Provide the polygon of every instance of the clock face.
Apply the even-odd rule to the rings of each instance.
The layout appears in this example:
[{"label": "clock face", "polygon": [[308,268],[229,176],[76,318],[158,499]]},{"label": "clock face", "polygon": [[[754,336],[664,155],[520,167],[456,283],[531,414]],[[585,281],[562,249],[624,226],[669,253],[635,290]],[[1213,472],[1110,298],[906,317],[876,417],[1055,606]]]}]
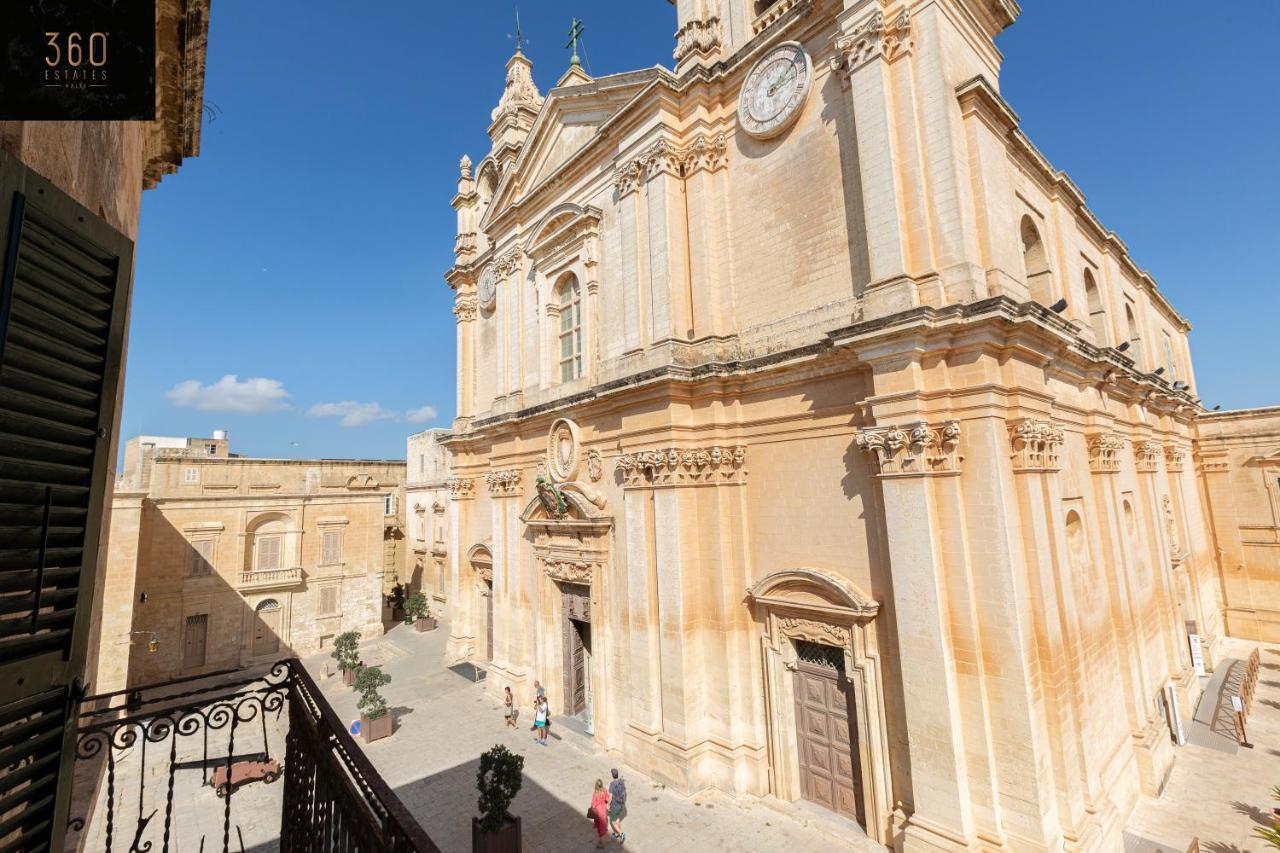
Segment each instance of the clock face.
[{"label": "clock face", "polygon": [[751,135],[762,138],[771,137],[781,132],[798,114],[811,87],[812,65],[808,55],[798,43],[790,42],[778,46],[757,61],[748,74],[741,90],[738,107],[739,124]]},{"label": "clock face", "polygon": [[494,269],[491,264],[482,272],[477,288],[478,305],[486,311],[495,305],[497,281]]}]

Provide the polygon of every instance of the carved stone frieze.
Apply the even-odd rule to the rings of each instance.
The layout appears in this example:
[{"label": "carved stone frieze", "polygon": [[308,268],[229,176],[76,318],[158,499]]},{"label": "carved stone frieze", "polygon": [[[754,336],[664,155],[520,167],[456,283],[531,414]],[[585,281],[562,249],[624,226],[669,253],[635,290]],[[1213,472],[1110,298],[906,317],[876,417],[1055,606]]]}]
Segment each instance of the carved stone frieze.
[{"label": "carved stone frieze", "polygon": [[477,300],[475,296],[463,295],[459,295],[455,300],[453,312],[459,322],[471,321],[476,319],[477,313]]},{"label": "carved stone frieze", "polygon": [[614,469],[621,474],[624,487],[669,485],[738,484],[745,481],[745,446],[714,446],[703,448],[672,448],[641,451],[620,456]]},{"label": "carved stone frieze", "polygon": [[1087,446],[1090,470],[1096,473],[1114,473],[1119,471],[1121,463],[1120,453],[1127,440],[1122,436],[1114,433],[1096,433],[1089,436],[1087,440]]},{"label": "carved stone frieze", "polygon": [[570,558],[561,558],[538,554],[537,559],[542,566],[545,575],[555,581],[587,585],[591,585],[594,574],[602,565],[599,561],[585,559],[577,560]]},{"label": "carved stone frieze", "polygon": [[958,474],[963,456],[959,454],[960,425],[955,421],[948,421],[936,427],[920,422],[904,426],[872,427],[855,434],[855,445],[873,458],[881,476],[917,476],[927,474]]},{"label": "carved stone frieze", "polygon": [[516,247],[509,250],[494,260],[493,267],[495,274],[500,278],[504,278],[519,270],[521,264],[522,252],[520,248]]},{"label": "carved stone frieze", "polygon": [[493,470],[485,474],[485,480],[491,495],[498,497],[519,496],[522,492],[522,478],[520,469]]},{"label": "carved stone frieze", "polygon": [[468,478],[451,478],[447,482],[450,492],[451,499],[456,500],[464,500],[474,498],[475,494],[475,480]]},{"label": "carved stone frieze", "polygon": [[1187,452],[1185,448],[1178,445],[1169,444],[1164,446],[1164,453],[1166,466],[1166,470],[1170,473],[1179,473],[1183,471]]},{"label": "carved stone frieze", "polygon": [[601,455],[598,450],[587,450],[587,456],[588,476],[592,482],[599,482],[603,476],[603,463]]},{"label": "carved stone frieze", "polygon": [[692,52],[712,59],[719,54],[721,46],[721,25],[718,17],[709,17],[703,20],[689,20],[675,33],[676,45],[672,56],[678,63]]},{"label": "carved stone frieze", "polygon": [[664,173],[684,178],[700,170],[714,171],[724,166],[727,158],[727,141],[723,133],[712,136],[702,134],[693,139],[687,146],[679,147],[664,138],[652,144],[637,156],[621,165],[614,173],[615,189],[620,197],[636,190],[642,182]]},{"label": "carved stone frieze", "polygon": [[807,618],[791,616],[780,616],[778,620],[778,627],[785,637],[845,648],[850,648],[850,638],[849,629],[842,626]]},{"label": "carved stone frieze", "polygon": [[1052,421],[1028,419],[1024,419],[1010,423],[1010,440],[1013,452],[1013,468],[1015,472],[1048,471],[1060,470],[1059,450],[1064,440],[1064,431]]},{"label": "carved stone frieze", "polygon": [[877,12],[869,19],[848,33],[835,37],[834,44],[838,56],[831,61],[832,70],[850,74],[866,63],[876,58],[892,61],[910,50],[911,44],[909,11],[904,10],[891,21],[887,22],[883,13]]},{"label": "carved stone frieze", "polygon": [[1134,448],[1136,469],[1141,473],[1156,473],[1159,469],[1159,463],[1164,454],[1163,445],[1158,442],[1148,440],[1137,444]]}]

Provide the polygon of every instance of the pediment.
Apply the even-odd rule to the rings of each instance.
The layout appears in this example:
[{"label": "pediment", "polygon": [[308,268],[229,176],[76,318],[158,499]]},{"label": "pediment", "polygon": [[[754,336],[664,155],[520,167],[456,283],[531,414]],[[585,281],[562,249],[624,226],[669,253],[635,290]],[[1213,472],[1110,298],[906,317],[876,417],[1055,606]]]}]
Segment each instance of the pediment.
[{"label": "pediment", "polygon": [[871,618],[879,611],[879,604],[864,593],[855,585],[841,576],[824,570],[812,568],[797,568],[770,573],[747,590],[748,596],[756,602],[776,607],[786,607],[809,611],[850,615],[859,618]]},{"label": "pediment", "polygon": [[503,176],[493,201],[480,222],[481,229],[488,232],[492,219],[553,177],[599,133],[601,127],[633,100],[663,69],[655,68],[580,82],[577,77],[571,78],[572,85],[559,86],[549,92],[514,164]]}]

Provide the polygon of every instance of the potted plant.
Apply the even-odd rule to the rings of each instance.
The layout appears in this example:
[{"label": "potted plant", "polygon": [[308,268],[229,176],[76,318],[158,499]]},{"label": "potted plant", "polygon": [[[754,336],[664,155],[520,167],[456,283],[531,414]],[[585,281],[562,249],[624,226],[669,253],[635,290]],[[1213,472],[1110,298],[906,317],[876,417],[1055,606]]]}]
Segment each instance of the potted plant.
[{"label": "potted plant", "polygon": [[401,583],[397,582],[392,588],[386,599],[387,606],[392,610],[392,621],[399,621],[405,619],[405,588]]},{"label": "potted plant", "polygon": [[521,819],[508,814],[508,808],[522,786],[523,757],[513,753],[499,743],[481,755],[477,779],[479,817],[472,817],[472,853],[521,853]]},{"label": "potted plant", "polygon": [[434,630],[437,626],[437,620],[430,615],[429,600],[423,592],[419,591],[412,594],[408,599],[406,605],[407,618],[406,622],[414,625],[416,630],[420,632]]},{"label": "potted plant", "polygon": [[334,647],[331,655],[337,662],[339,668],[343,674],[343,681],[346,686],[352,686],[355,682],[356,672],[359,667],[358,650],[358,645],[360,637],[359,632],[353,630],[338,635],[334,641]]},{"label": "potted plant", "polygon": [[361,733],[367,743],[391,735],[393,730],[393,720],[387,709],[385,698],[379,693],[379,689],[392,681],[391,676],[383,672],[379,666],[362,667],[355,679],[355,689],[361,695],[356,705],[361,712]]}]

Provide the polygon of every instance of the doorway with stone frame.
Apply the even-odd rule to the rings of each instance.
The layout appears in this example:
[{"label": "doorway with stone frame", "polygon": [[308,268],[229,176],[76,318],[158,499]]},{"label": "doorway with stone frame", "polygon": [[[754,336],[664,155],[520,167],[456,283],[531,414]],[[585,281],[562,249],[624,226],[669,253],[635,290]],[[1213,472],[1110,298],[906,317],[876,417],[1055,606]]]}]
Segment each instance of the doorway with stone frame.
[{"label": "doorway with stone frame", "polygon": [[802,568],[773,572],[750,587],[747,598],[762,632],[765,702],[773,795],[784,801],[804,800],[861,826],[872,840],[885,844],[892,842],[894,813],[880,661],[874,623],[880,606],[849,581],[825,570]]},{"label": "doorway with stone frame", "polygon": [[592,717],[593,705],[591,669],[592,665],[590,586],[566,582],[560,584],[563,631],[562,640],[564,676],[563,683],[564,715],[578,718],[589,735],[594,730]]}]

